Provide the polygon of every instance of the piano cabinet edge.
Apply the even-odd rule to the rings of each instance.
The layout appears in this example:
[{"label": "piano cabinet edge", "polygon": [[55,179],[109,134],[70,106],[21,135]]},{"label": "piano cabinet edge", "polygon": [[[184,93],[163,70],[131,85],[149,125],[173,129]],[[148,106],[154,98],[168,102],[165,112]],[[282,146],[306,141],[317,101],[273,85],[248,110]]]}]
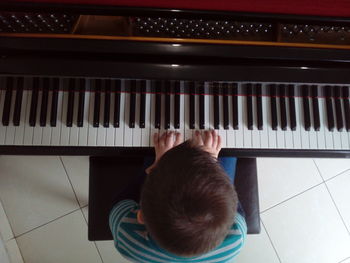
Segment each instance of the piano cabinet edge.
[{"label": "piano cabinet edge", "polygon": [[[148,147],[99,147],[59,146],[48,147],[44,146],[0,146],[0,155],[44,155],[85,156],[128,156],[132,157],[153,156],[154,154],[154,148]],[[240,149],[226,148],[221,150],[220,156],[246,157],[248,158],[267,157],[311,158],[350,158],[350,151],[342,150],[304,150],[270,149]]]}]

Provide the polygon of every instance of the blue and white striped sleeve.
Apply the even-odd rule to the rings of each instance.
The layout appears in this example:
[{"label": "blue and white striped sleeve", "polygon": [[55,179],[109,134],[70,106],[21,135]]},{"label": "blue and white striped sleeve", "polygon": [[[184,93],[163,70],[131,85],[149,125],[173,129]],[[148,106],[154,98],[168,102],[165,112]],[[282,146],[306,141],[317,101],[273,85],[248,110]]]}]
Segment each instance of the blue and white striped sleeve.
[{"label": "blue and white striped sleeve", "polygon": [[135,201],[131,200],[124,200],[119,202],[115,205],[114,206],[110,212],[109,217],[109,226],[115,242],[117,241],[117,235],[119,226],[122,219],[124,217],[138,204]]}]

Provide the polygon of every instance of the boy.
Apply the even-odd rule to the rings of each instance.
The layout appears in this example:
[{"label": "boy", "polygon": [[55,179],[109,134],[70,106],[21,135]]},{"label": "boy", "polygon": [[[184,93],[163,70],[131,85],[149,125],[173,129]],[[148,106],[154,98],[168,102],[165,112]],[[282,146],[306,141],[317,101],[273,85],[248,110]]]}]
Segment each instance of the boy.
[{"label": "boy", "polygon": [[221,138],[213,131],[206,131],[202,134],[197,131],[193,139],[181,144],[181,134],[172,132],[165,133],[158,138],[158,133],[154,137],[154,141],[156,157],[154,163],[146,170],[147,176],[141,194],[140,205],[131,200],[124,200],[117,203],[111,211],[109,222],[116,248],[123,256],[133,262],[206,262],[210,263],[223,262],[232,262],[244,244],[247,229],[245,221],[238,204],[237,196],[233,186],[233,171],[228,171],[228,177],[218,160],[218,155],[221,149]]}]

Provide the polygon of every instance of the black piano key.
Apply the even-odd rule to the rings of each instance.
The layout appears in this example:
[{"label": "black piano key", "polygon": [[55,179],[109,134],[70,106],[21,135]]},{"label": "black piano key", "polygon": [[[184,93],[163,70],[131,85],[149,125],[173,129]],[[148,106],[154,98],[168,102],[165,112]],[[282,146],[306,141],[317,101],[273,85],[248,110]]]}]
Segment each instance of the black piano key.
[{"label": "black piano key", "polygon": [[312,85],[312,97],[313,113],[314,127],[315,131],[319,131],[320,129],[320,114],[319,110],[318,93],[318,86],[316,85]]},{"label": "black piano key", "polygon": [[232,86],[232,107],[233,125],[233,129],[237,130],[238,128],[239,130],[238,113],[238,94],[237,85],[235,82]]},{"label": "black piano key", "polygon": [[247,84],[246,86],[246,90],[247,108],[247,124],[248,130],[253,130],[253,106],[252,102],[253,94],[253,89],[252,84]]},{"label": "black piano key", "polygon": [[50,126],[52,127],[56,127],[57,121],[57,115],[58,101],[59,83],[59,79],[55,78],[54,80],[53,78],[52,89],[52,98],[51,107],[50,122]]},{"label": "black piano key", "polygon": [[332,87],[328,86],[325,86],[324,89],[325,89],[326,99],[327,117],[328,123],[328,127],[329,131],[333,131],[335,126],[334,117],[333,109],[332,96]]},{"label": "black piano key", "polygon": [[9,125],[10,113],[12,98],[13,88],[14,82],[12,77],[8,77],[7,79],[6,86],[6,90],[4,104],[3,108],[2,123],[4,126],[8,126]]},{"label": "black piano key", "polygon": [[77,122],[77,126],[79,127],[83,127],[84,116],[85,98],[85,79],[79,79],[79,96],[78,109]]},{"label": "black piano key", "polygon": [[13,121],[14,126],[19,126],[20,122],[21,112],[22,105],[23,91],[23,77],[21,77],[17,79],[17,90],[16,95],[14,112]]},{"label": "black piano key", "polygon": [[129,112],[129,128],[135,128],[135,121],[136,103],[136,80],[131,80],[130,83],[130,95]]},{"label": "black piano key", "polygon": [[339,86],[335,86],[337,87],[334,87],[335,92],[334,93],[335,96],[334,97],[335,104],[336,116],[337,127],[338,131],[342,131],[344,127],[343,117],[341,107],[341,87]]},{"label": "black piano key", "polygon": [[286,103],[285,98],[286,100],[286,89],[284,85],[279,85],[279,91],[280,107],[281,125],[282,130],[287,130],[287,118]]},{"label": "black piano key", "polygon": [[96,79],[95,82],[95,90],[94,107],[94,112],[93,123],[93,127],[99,127],[100,109],[101,100],[100,102],[101,96],[101,88],[102,84],[100,79]]},{"label": "black piano key", "polygon": [[174,100],[175,98],[174,105],[174,128],[176,129],[180,128],[180,82],[178,81],[176,81],[174,85],[175,85],[175,95]]},{"label": "black piano key", "polygon": [[190,117],[189,115],[190,123],[190,129],[195,129],[195,87],[194,82],[189,82],[190,101],[190,113],[189,111]]},{"label": "black piano key", "polygon": [[145,123],[146,105],[146,82],[147,81],[144,80],[140,81],[140,122],[139,124],[140,128],[145,128]]},{"label": "black piano key", "polygon": [[114,110],[113,125],[115,128],[119,128],[120,124],[120,102],[121,84],[121,80],[117,80],[115,84],[115,95]]},{"label": "black piano key", "polygon": [[29,120],[29,125],[33,127],[36,125],[36,121],[37,109],[39,92],[40,86],[40,82],[39,78],[35,77],[33,80],[32,94],[31,101],[30,113]]},{"label": "black piano key", "polygon": [[291,130],[295,131],[297,126],[296,121],[296,117],[295,100],[295,94],[294,89],[295,89],[294,85],[288,85],[289,104],[289,110],[290,122],[290,126]]},{"label": "black piano key", "polygon": [[278,123],[277,118],[277,113],[276,96],[276,86],[275,84],[271,84],[270,87],[270,92],[271,106],[270,104],[271,110],[271,122],[272,128],[273,130],[277,130]]},{"label": "black piano key", "polygon": [[229,129],[229,116],[228,99],[228,83],[223,83],[221,89],[221,93],[223,96],[223,125],[224,129]]},{"label": "black piano key", "polygon": [[219,94],[220,90],[217,83],[216,83],[214,87],[214,120],[214,129],[219,129],[220,127],[220,115],[219,98]]},{"label": "black piano key", "polygon": [[310,131],[311,123],[310,111],[309,102],[309,88],[307,85],[303,85],[302,87],[301,85],[303,101],[303,105],[304,127],[306,131]]},{"label": "black piano key", "polygon": [[68,100],[67,111],[66,126],[68,127],[72,127],[73,121],[74,100],[75,92],[75,79],[71,79],[69,80],[68,95]]},{"label": "black piano key", "polygon": [[205,127],[205,102],[204,93],[205,95],[204,83],[200,82],[202,83],[198,83],[199,103],[199,127],[200,129],[204,129]]},{"label": "black piano key", "polygon": [[161,95],[162,90],[161,86],[161,82],[160,81],[156,81],[155,84],[156,99],[155,104],[155,128],[160,129],[161,115]]},{"label": "black piano key", "polygon": [[345,119],[346,129],[348,133],[350,130],[350,111],[349,94],[349,88],[347,86],[343,86],[345,87],[342,87],[343,97],[343,101],[344,111]]},{"label": "black piano key", "polygon": [[163,94],[165,94],[165,113],[164,118],[165,116],[164,123],[164,128],[166,129],[170,129],[170,95],[171,91],[170,88],[171,86],[169,81],[164,81],[162,82],[163,86],[162,88],[163,90]]},{"label": "black piano key", "polygon": [[109,127],[110,115],[110,107],[111,101],[110,103],[111,97],[111,80],[106,80],[105,83],[105,89],[104,106],[104,116],[103,125],[106,129],[107,128]]},{"label": "black piano key", "polygon": [[40,125],[41,127],[45,127],[46,125],[47,116],[48,108],[47,110],[48,104],[48,98],[50,85],[50,81],[48,78],[44,78],[43,81],[42,98],[41,102],[40,117]]},{"label": "black piano key", "polygon": [[257,115],[257,122],[258,130],[263,130],[263,116],[262,99],[262,88],[261,84],[257,84],[255,85],[256,91],[256,97]]}]

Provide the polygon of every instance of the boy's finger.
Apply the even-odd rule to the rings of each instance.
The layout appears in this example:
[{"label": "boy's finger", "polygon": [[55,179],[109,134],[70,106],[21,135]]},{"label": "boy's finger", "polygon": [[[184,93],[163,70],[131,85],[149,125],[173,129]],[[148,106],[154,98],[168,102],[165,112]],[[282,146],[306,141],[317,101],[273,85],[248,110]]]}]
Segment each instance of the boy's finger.
[{"label": "boy's finger", "polygon": [[218,140],[218,136],[215,130],[212,130],[211,135],[212,133],[212,143],[211,147],[215,149],[216,149]]},{"label": "boy's finger", "polygon": [[218,135],[217,138],[217,143],[216,150],[219,151],[221,150],[221,142],[222,140],[220,135]]},{"label": "boy's finger", "polygon": [[159,141],[159,135],[156,131],[156,133],[154,133],[153,138],[154,146],[157,147],[158,147]]},{"label": "boy's finger", "polygon": [[167,132],[165,132],[160,136],[159,141],[159,145],[164,146],[165,145],[165,141],[167,136]]},{"label": "boy's finger", "polygon": [[174,142],[173,131],[169,131],[171,132],[167,132],[166,141],[167,142],[165,142],[167,146],[173,145]]},{"label": "boy's finger", "polygon": [[176,132],[175,137],[175,141],[174,145],[176,146],[180,144],[181,144],[182,140],[182,134],[180,132]]},{"label": "boy's finger", "polygon": [[198,131],[195,131],[195,135],[196,141],[198,145],[204,145],[203,139],[201,134],[200,131],[196,130]]},{"label": "boy's finger", "polygon": [[204,145],[207,147],[211,147],[212,143],[212,135],[211,131],[205,131],[204,134],[205,136],[204,141]]}]

